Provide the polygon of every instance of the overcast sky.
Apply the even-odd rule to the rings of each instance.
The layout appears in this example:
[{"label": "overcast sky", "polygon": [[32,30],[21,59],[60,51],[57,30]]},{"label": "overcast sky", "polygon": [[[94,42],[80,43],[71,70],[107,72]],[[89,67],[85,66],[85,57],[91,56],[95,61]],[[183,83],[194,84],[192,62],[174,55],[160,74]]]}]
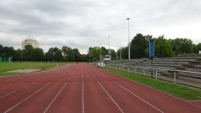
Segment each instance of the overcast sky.
[{"label": "overcast sky", "polygon": [[27,38],[31,38],[36,39],[39,43],[40,48],[46,51],[51,47],[57,47],[68,46],[72,48],[78,48],[81,53],[87,53],[89,47],[99,46],[101,45],[107,48],[109,47],[109,38],[110,40],[110,48],[116,49],[122,46],[126,46],[128,42],[128,22],[126,18],[130,18],[129,22],[130,28],[130,40],[138,33],[142,33],[144,35],[150,34],[156,37],[163,35],[168,39],[183,38],[191,39],[196,44],[201,43],[201,0],[0,0],[0,44],[4,46],[11,46],[16,49],[21,48],[21,42]]}]

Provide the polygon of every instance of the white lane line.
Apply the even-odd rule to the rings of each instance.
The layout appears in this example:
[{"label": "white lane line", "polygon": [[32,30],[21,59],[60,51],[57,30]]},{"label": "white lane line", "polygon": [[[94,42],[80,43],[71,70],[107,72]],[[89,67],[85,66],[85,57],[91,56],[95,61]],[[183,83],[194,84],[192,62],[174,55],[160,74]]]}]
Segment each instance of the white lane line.
[{"label": "white lane line", "polygon": [[162,113],[165,113],[163,111],[153,105],[142,98],[137,95],[131,91],[127,89],[118,83],[113,81],[113,82],[125,90],[139,99],[152,107],[156,110]]},{"label": "white lane line", "polygon": [[68,77],[68,80],[66,82],[57,94],[47,107],[43,113],[46,113],[49,109],[53,103],[62,91],[66,86],[74,74],[77,70],[78,66],[70,77],[69,79]]},{"label": "white lane line", "polygon": [[3,113],[6,113],[10,111],[22,103],[30,98],[34,95],[39,92],[43,89],[49,85],[49,83],[47,84],[38,90],[36,91],[32,94],[21,101],[14,106],[9,109]]},{"label": "white lane line", "polygon": [[0,98],[1,100],[3,98],[16,92],[18,90],[15,90],[1,97]]},{"label": "white lane line", "polygon": [[85,113],[85,107],[84,102],[85,104],[84,99],[84,74],[82,72],[82,113]]},{"label": "white lane line", "polygon": [[[131,91],[126,88],[120,84],[113,80],[110,80],[125,90],[139,99],[152,107],[158,111],[162,113],[165,113],[163,111],[153,105],[147,101],[143,99]],[[109,77],[102,73],[100,74],[102,75],[108,79],[111,79]],[[94,71],[98,72],[97,70]],[[100,73],[101,72],[99,72],[99,73]]]},{"label": "white lane line", "polygon": [[[44,78],[39,80],[38,82],[34,82],[21,88],[21,89],[26,88],[39,82],[40,81],[41,81],[46,78],[51,76],[45,76]],[[0,98],[1,99],[16,92],[17,91],[19,90],[15,90],[1,97]],[[66,71],[64,70],[63,68],[62,72]],[[66,72],[67,72],[71,70],[67,70]],[[52,76],[54,74],[53,72]],[[62,74],[63,75],[66,73]],[[62,77],[57,77],[60,78]]]},{"label": "white lane line", "polygon": [[57,94],[48,106],[43,113],[46,113],[52,104],[56,99],[63,89],[64,89],[68,82],[66,82]]},{"label": "white lane line", "polygon": [[103,86],[97,79],[91,71],[89,70],[92,75],[96,80],[101,87],[109,97],[117,107],[121,112],[121,113],[125,113],[124,112],[117,103],[108,92]]}]

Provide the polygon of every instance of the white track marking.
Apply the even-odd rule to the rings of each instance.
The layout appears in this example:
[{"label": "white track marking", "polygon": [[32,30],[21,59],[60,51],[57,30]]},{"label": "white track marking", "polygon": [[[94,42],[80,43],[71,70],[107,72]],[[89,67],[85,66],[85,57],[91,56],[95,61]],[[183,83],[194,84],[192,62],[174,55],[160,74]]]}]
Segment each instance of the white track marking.
[{"label": "white track marking", "polygon": [[18,90],[15,90],[1,97],[0,98],[1,100],[3,98],[16,92]]},{"label": "white track marking", "polygon": [[118,83],[113,81],[113,82],[125,90],[139,99],[152,107],[158,111],[162,113],[165,113],[163,111],[151,104],[145,100],[138,96],[136,94],[129,90],[124,87]]},{"label": "white track marking", "polygon": [[56,99],[63,89],[64,89],[68,82],[66,82],[57,94],[48,106],[43,113],[46,113],[52,104]]},{"label": "white track marking", "polygon": [[[137,95],[128,89],[124,87],[120,84],[115,81],[111,80],[113,82],[117,85],[121,87],[121,88],[125,90],[139,99],[152,107],[158,111],[162,113],[164,113],[164,112],[150,103]],[[108,79],[111,79],[109,77],[102,73],[101,74]],[[97,70],[94,71],[98,72]],[[100,73],[101,72],[99,72],[99,73]]]},{"label": "white track marking", "polygon": [[84,74],[82,72],[82,113],[85,113],[85,107],[84,102],[85,104],[84,99]]},{"label": "white track marking", "polygon": [[[1,97],[0,98],[1,99],[16,92],[19,90],[15,90]],[[36,84],[36,82],[34,82],[32,83],[21,88],[21,89],[26,88],[34,84]],[[41,81],[47,77],[50,77],[48,76],[44,77],[43,79],[41,79],[38,81],[37,82]],[[70,67],[70,69],[66,71],[66,73],[70,71],[71,69]],[[60,76],[58,77],[57,78],[57,79],[62,77]],[[62,74],[60,75],[62,75],[66,74],[64,73]],[[64,69],[61,71],[64,72]],[[37,73],[38,73],[38,72],[37,71]],[[52,75],[53,75],[53,74],[52,73]]]},{"label": "white track marking", "polygon": [[6,113],[10,111],[22,103],[30,98],[34,95],[39,92],[43,89],[49,85],[49,83],[47,84],[32,94],[21,101],[14,106],[9,109],[3,113]]},{"label": "white track marking", "polygon": [[71,75],[69,79],[68,77],[68,79],[60,90],[56,95],[54,98],[47,107],[43,113],[46,113],[49,109],[53,103],[57,98],[62,91],[66,86],[74,74],[77,70],[77,68],[76,68],[72,75]]},{"label": "white track marking", "polygon": [[117,103],[107,91],[103,86],[97,79],[91,71],[89,70],[92,75],[101,87],[109,97],[117,107],[122,113],[124,113],[124,112]]}]

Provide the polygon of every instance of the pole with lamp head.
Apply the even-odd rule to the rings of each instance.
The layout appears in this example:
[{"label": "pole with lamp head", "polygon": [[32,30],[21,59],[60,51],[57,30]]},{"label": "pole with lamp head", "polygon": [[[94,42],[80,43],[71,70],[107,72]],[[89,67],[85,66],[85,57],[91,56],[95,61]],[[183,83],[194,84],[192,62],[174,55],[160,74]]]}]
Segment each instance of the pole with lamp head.
[{"label": "pole with lamp head", "polygon": [[130,33],[129,22],[130,18],[125,19],[128,20],[128,60],[130,60]]}]

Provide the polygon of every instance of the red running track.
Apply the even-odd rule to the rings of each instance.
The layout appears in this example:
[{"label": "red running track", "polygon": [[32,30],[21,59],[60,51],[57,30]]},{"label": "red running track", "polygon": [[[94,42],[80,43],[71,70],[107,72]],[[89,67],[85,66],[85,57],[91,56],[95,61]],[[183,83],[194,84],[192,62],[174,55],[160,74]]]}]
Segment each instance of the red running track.
[{"label": "red running track", "polygon": [[201,107],[195,105],[190,103],[168,95],[140,84],[112,74],[88,64],[81,63],[68,66],[61,67],[56,69],[44,72],[24,75],[19,76],[5,77],[0,77],[0,113],[200,113]]}]

